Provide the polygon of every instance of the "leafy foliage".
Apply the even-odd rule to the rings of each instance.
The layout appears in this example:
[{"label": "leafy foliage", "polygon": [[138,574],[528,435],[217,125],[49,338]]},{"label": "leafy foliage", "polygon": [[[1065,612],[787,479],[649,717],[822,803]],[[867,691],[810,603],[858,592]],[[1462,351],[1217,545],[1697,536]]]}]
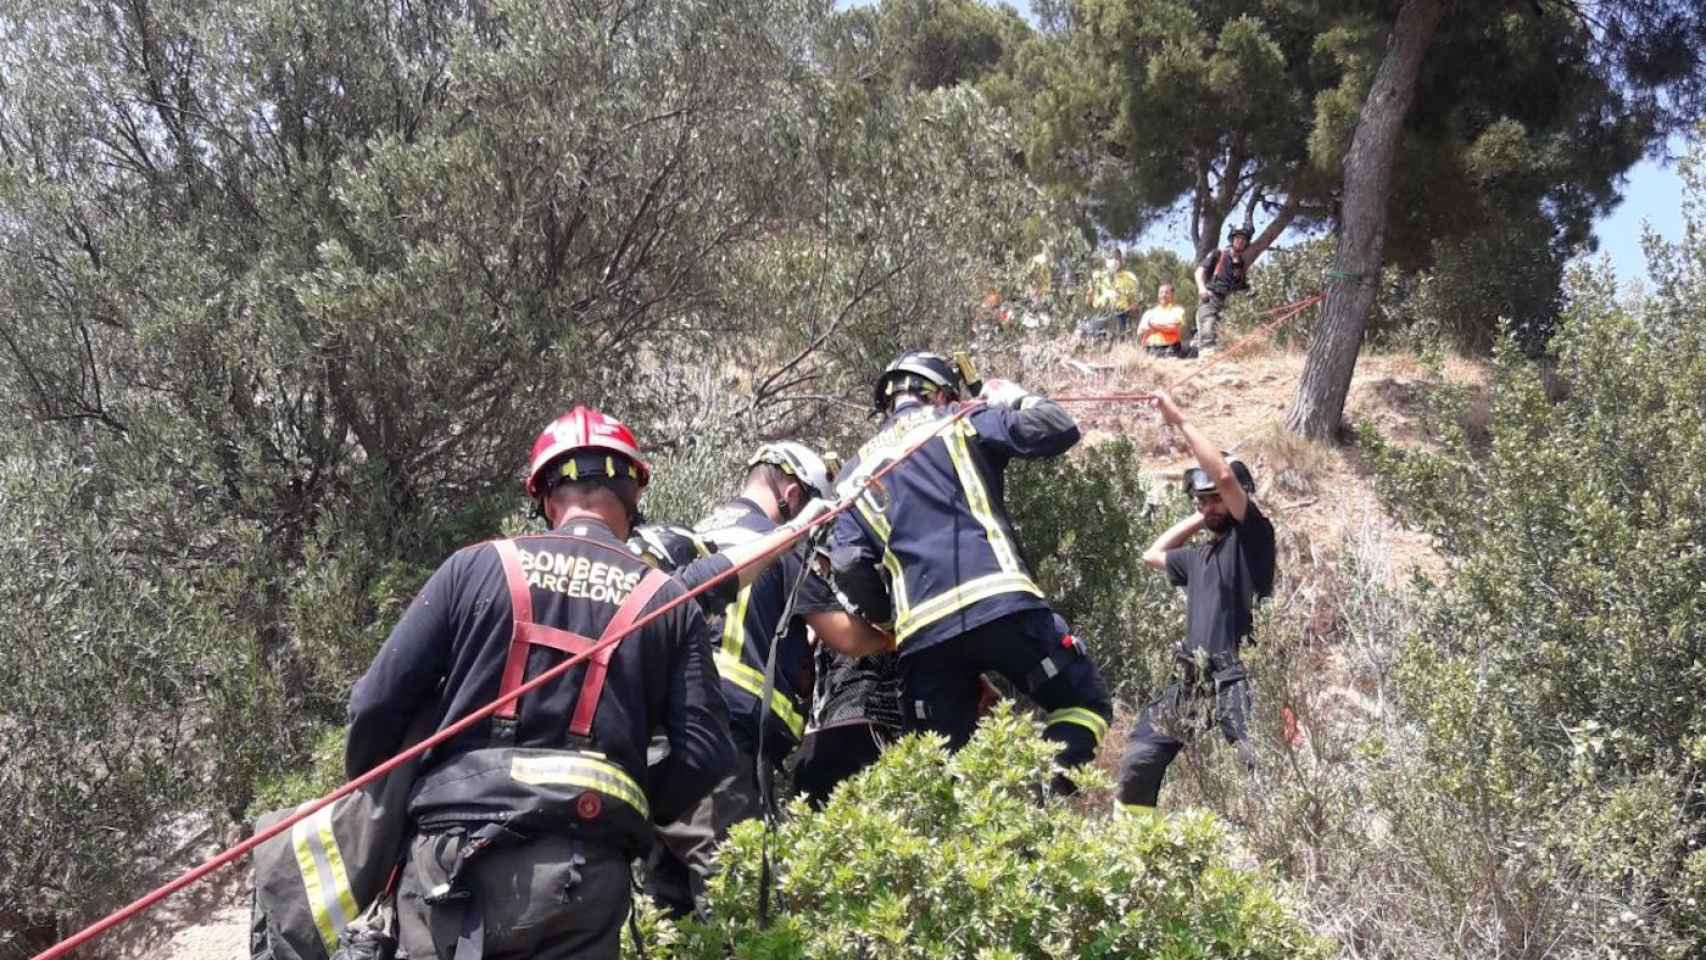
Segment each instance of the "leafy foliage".
[{"label": "leafy foliage", "polygon": [[1697,693],[1706,678],[1706,615],[1699,584],[1706,581],[1702,503],[1706,501],[1706,343],[1702,342],[1699,251],[1688,251],[1671,300],[1647,309],[1687,319],[1666,339],[1643,331],[1636,316],[1611,302],[1609,274],[1584,268],[1571,277],[1576,296],[1552,348],[1559,360],[1547,384],[1509,343],[1499,351],[1489,440],[1483,449],[1449,422],[1442,429],[1446,449],[1436,454],[1405,453],[1377,444],[1383,489],[1406,514],[1435,536],[1453,559],[1452,587],[1438,595],[1400,664],[1400,688],[1423,726],[1430,790],[1476,813],[1502,849],[1520,849],[1554,884],[1545,897],[1570,896],[1587,912],[1569,934],[1582,942],[1623,943],[1655,955],[1682,955],[1706,942],[1699,905],[1705,901],[1706,784],[1706,716]]},{"label": "leafy foliage", "polygon": [[1162,819],[1093,817],[1046,793],[1055,745],[1041,739],[1039,725],[1002,707],[984,721],[968,747],[950,756],[939,739],[910,737],[885,752],[880,762],[840,788],[821,812],[796,802],[771,842],[778,902],[786,907],[766,930],[756,923],[763,829],[756,821],[738,826],[718,856],[723,867],[711,883],[709,920],[653,935],[657,955],[676,958],[765,957],[1303,957],[1324,955],[1324,946],[1295,921],[1281,892],[1259,875],[1231,867],[1222,828],[1206,813]]},{"label": "leafy foliage", "polygon": [[883,0],[868,6],[851,7],[840,14],[824,53],[839,70],[854,72],[864,83],[883,82],[894,93],[935,90],[978,81],[1005,62],[1031,35],[1030,27],[1010,6],[985,4],[974,0]]},{"label": "leafy foliage", "polygon": [[1045,183],[1068,194],[1084,197],[1097,227],[1113,236],[1131,236],[1182,196],[1189,198],[1190,227],[1199,257],[1220,243],[1224,226],[1241,205],[1271,202],[1282,227],[1300,217],[1306,222],[1323,212],[1313,209],[1327,183],[1305,161],[1309,102],[1320,80],[1305,68],[1313,29],[1323,20],[1310,4],[1182,3],[1166,0],[1124,3],[1089,0],[1066,5],[1067,27],[1041,36],[1014,60],[1012,88],[988,82],[1023,121],[1028,165]]},{"label": "leafy foliage", "polygon": [[[1410,273],[1392,263],[1380,270],[1376,300],[1364,331],[1365,345],[1422,352],[1445,346],[1470,355],[1489,355],[1505,325],[1525,352],[1535,355],[1543,351],[1562,311],[1563,260],[1543,235],[1548,228],[1532,221],[1516,221],[1499,228],[1435,242],[1431,266]],[[1334,287],[1333,240],[1323,238],[1271,251],[1251,273],[1251,294],[1230,299],[1228,317],[1233,329],[1248,330],[1267,322],[1266,312]],[[1320,310],[1310,310],[1274,331],[1273,339],[1277,344],[1302,346],[1314,333]]]},{"label": "leafy foliage", "polygon": [[124,851],[155,850],[157,826],[194,812],[237,819],[311,752],[408,597],[455,546],[523,526],[515,475],[536,429],[573,402],[598,403],[632,424],[665,470],[687,462],[681,483],[659,482],[658,511],[688,510],[716,492],[710,479],[759,436],[787,433],[827,443],[843,438],[842,403],[907,333],[969,314],[974,291],[1043,220],[1041,200],[1012,161],[1012,127],[973,90],[875,98],[814,58],[832,15],[823,4],[677,1],[651,5],[425,1],[376,6],[344,0],[88,4],[28,0],[7,9],[0,45],[0,395],[19,415],[1,431],[8,540],[20,560],[0,572],[0,590],[21,611],[7,623],[0,673],[28,678],[0,700],[0,732],[12,752],[4,791],[23,818],[0,844],[6,889],[28,892],[18,909],[56,924],[98,911],[136,885]]}]

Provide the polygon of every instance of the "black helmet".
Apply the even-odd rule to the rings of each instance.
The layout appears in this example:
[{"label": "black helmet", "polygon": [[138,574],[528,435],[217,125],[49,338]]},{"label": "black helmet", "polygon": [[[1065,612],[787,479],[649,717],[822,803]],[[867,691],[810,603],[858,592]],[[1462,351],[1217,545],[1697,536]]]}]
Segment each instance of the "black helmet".
[{"label": "black helmet", "polygon": [[890,364],[877,379],[873,392],[873,404],[878,413],[887,412],[889,398],[898,393],[911,392],[927,394],[935,390],[945,391],[953,401],[961,397],[963,386],[959,371],[952,360],[939,354],[915,351],[906,353]]},{"label": "black helmet", "polygon": [[1247,225],[1240,225],[1232,228],[1228,233],[1227,239],[1229,243],[1238,236],[1242,236],[1248,241],[1252,240],[1254,235],[1253,229]]},{"label": "black helmet", "polygon": [[667,572],[675,572],[698,558],[715,552],[715,547],[690,529],[664,524],[647,524],[635,528],[628,542],[649,565]]},{"label": "black helmet", "polygon": [[[1184,471],[1184,484],[1186,492],[1193,495],[1212,493],[1217,489],[1216,485],[1206,472],[1197,466]],[[1255,493],[1255,481],[1249,468],[1239,459],[1223,452],[1228,465],[1247,494]]]}]

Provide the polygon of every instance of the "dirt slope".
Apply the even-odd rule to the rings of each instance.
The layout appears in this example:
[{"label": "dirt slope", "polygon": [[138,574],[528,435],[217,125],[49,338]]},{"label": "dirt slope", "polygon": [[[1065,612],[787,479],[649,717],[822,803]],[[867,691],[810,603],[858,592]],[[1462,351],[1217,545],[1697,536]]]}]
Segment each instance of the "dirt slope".
[{"label": "dirt slope", "polygon": [[[1283,425],[1304,360],[1302,353],[1273,351],[1259,341],[1211,361],[1156,359],[1133,347],[1064,342],[1043,344],[1026,352],[1027,381],[1063,397],[1168,389],[1193,424],[1210,439],[1249,462],[1257,475],[1259,501],[1276,523],[1298,538],[1299,549],[1334,549],[1371,524],[1393,548],[1393,576],[1404,577],[1416,566],[1436,572],[1442,564],[1426,536],[1398,526],[1378,501],[1360,453],[1353,446],[1331,447],[1311,443],[1287,432]],[[1420,411],[1431,385],[1431,375],[1413,355],[1371,353],[1360,358],[1347,403],[1346,419],[1353,424],[1372,420],[1383,435],[1410,444],[1427,444]],[[1123,434],[1133,440],[1146,458],[1145,466],[1159,479],[1176,480],[1194,461],[1179,435],[1164,428],[1150,408],[1133,404],[1073,404],[1069,405],[1092,443]],[[1485,390],[1487,370],[1477,362],[1451,357],[1442,369],[1446,379],[1479,393]]]}]

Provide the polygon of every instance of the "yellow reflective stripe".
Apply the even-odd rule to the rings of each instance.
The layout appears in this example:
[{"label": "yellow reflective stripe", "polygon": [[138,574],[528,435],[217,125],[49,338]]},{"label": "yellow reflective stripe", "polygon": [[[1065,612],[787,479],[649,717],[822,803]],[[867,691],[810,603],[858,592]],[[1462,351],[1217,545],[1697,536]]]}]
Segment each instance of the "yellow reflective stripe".
[{"label": "yellow reflective stripe", "polygon": [[1050,712],[1045,719],[1045,726],[1051,726],[1057,723],[1070,723],[1079,725],[1089,729],[1098,745],[1108,729],[1108,720],[1086,708],[1070,707]]},{"label": "yellow reflective stripe", "polygon": [[745,630],[745,618],[752,587],[748,585],[740,590],[734,603],[727,605],[724,612],[723,639],[722,650],[738,660],[744,644]]},{"label": "yellow reflective stripe", "polygon": [[883,545],[882,564],[889,573],[893,614],[897,620],[905,615],[908,605],[904,576],[898,559],[889,548],[891,528],[883,514],[871,508],[866,502],[866,497],[862,495],[854,501],[861,515],[876,534]]},{"label": "yellow reflective stripe", "polygon": [[864,478],[875,472],[883,461],[892,459],[940,428],[940,421],[944,415],[929,407],[918,407],[897,416],[896,421],[887,429],[861,446],[857,454],[858,468],[843,484],[842,494],[858,486]]},{"label": "yellow reflective stripe", "polygon": [[355,919],[360,912],[332,827],[332,806],[327,806],[315,818],[318,822],[320,839],[329,868],[334,892],[346,922]]},{"label": "yellow reflective stripe", "polygon": [[584,754],[564,754],[545,756],[517,756],[512,759],[511,776],[518,782],[540,785],[559,785],[576,786],[601,792],[624,802],[643,816],[650,817],[649,806],[643,790],[627,772],[615,764]]},{"label": "yellow reflective stripe", "polygon": [[329,830],[330,806],[313,816],[296,824],[291,829],[295,857],[304,882],[307,902],[316,927],[329,954],[337,949],[339,933],[353,913],[343,916],[335,882],[328,875],[330,870],[325,861],[324,851],[318,848],[317,841],[324,835],[318,823],[323,813]]},{"label": "yellow reflective stripe", "polygon": [[1027,575],[1019,573],[999,573],[967,581],[908,610],[904,618],[897,613],[896,628],[897,643],[901,642],[925,627],[955,612],[982,600],[1005,593],[1027,593],[1040,597],[1044,594]]},{"label": "yellow reflective stripe", "polygon": [[[716,651],[715,660],[721,676],[757,698],[763,693],[763,674],[736,658],[731,658],[723,651]],[[803,736],[804,720],[796,710],[791,700],[784,692],[772,686],[770,709],[785,725],[797,740]]]},{"label": "yellow reflective stripe", "polygon": [[871,527],[881,541],[886,546],[891,536],[891,528],[885,516],[879,511],[873,509],[867,504],[865,495],[861,494],[855,501],[857,507],[861,515]]},{"label": "yellow reflective stripe", "polygon": [[882,561],[890,576],[892,609],[891,614],[897,624],[902,618],[910,615],[910,606],[903,571],[899,561],[895,554],[885,546]]},{"label": "yellow reflective stripe", "polygon": [[981,473],[971,455],[964,430],[951,430],[943,438],[961,484],[967,496],[968,507],[982,526],[1000,567],[1004,572],[1013,573],[1021,570],[1019,560],[1001,522],[995,515]]}]

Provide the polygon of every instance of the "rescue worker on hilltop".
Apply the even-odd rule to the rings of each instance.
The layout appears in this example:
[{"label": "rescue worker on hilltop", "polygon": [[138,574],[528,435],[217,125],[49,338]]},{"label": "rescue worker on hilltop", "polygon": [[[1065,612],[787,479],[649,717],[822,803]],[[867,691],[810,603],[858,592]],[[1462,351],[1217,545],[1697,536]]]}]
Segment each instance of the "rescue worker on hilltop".
[{"label": "rescue worker on hilltop", "polygon": [[1254,232],[1249,225],[1234,227],[1228,234],[1228,246],[1210,252],[1196,268],[1194,275],[1199,301],[1196,316],[1195,348],[1197,356],[1206,357],[1213,355],[1217,342],[1217,323],[1230,295],[1248,289],[1249,256],[1245,253]]},{"label": "rescue worker on hilltop", "polygon": [[[766,794],[778,767],[802,738],[812,673],[807,625],[826,646],[859,652],[886,646],[886,638],[844,612],[822,577],[805,570],[805,558],[790,550],[730,591],[700,595],[717,639],[714,657],[729,708],[737,756],[735,771],[685,817],[660,827],[647,872],[647,892],[678,918],[702,907],[716,849],[734,824],[761,816],[775,799]],[[823,457],[796,441],[763,444],[748,461],[739,495],[710,512],[688,535],[711,557],[740,553],[751,544],[772,539],[782,522],[801,527],[830,508],[822,499],[831,489],[829,469]],[[706,576],[697,562],[680,567],[677,574],[690,589]],[[768,703],[761,703],[773,642],[777,638]],[[760,726],[764,726],[762,768],[758,754]],[[673,549],[677,563],[686,550]]]},{"label": "rescue worker on hilltop", "polygon": [[[1189,738],[1217,722],[1228,743],[1236,745],[1247,769],[1255,765],[1246,730],[1253,699],[1239,649],[1252,632],[1252,603],[1271,595],[1275,573],[1275,530],[1253,500],[1254,478],[1242,462],[1228,459],[1187,421],[1167,393],[1152,395],[1164,422],[1181,432],[1200,465],[1186,472],[1185,485],[1196,501],[1197,511],[1160,535],[1142,557],[1148,567],[1165,572],[1172,584],[1187,591],[1186,637],[1176,656],[1175,677],[1161,697],[1141,712],[1120,765],[1118,802],[1124,809],[1154,811],[1165,770]],[[1207,543],[1187,548],[1183,545],[1204,528],[1213,536]]]},{"label": "rescue worker on hilltop", "polygon": [[[981,392],[986,405],[941,432],[882,479],[881,490],[868,490],[836,521],[831,560],[837,588],[854,611],[875,623],[891,625],[898,651],[906,728],[942,732],[955,750],[968,741],[978,718],[985,670],[1000,673],[1047,711],[1045,735],[1061,744],[1057,763],[1066,769],[1091,760],[1111,716],[1111,701],[1086,649],[1052,610],[1028,572],[1004,506],[1004,471],[1010,459],[1060,456],[1080,439],[1077,426],[1061,407],[1010,382],[990,381]],[[886,420],[841,474],[840,489],[847,491],[937,429],[958,410],[964,384],[959,370],[942,355],[914,352],[893,361],[875,382],[873,401]],[[1074,784],[1062,773],[1053,786],[1070,793]]]},{"label": "rescue worker on hilltop", "polygon": [[1167,357],[1177,357],[1181,355],[1181,337],[1184,321],[1184,307],[1174,302],[1174,285],[1170,282],[1164,282],[1158,287],[1157,304],[1144,312],[1136,331],[1136,338],[1150,356]]},{"label": "rescue worker on hilltop", "polygon": [[[612,958],[619,954],[619,928],[630,907],[630,861],[650,848],[654,821],[671,822],[689,811],[733,768],[735,755],[707,622],[696,604],[682,604],[544,687],[524,695],[433,751],[425,762],[408,807],[414,832],[398,888],[399,947],[410,958]],[[533,446],[525,487],[547,519],[551,531],[470,546],[455,553],[430,577],[351,694],[346,773],[355,777],[395,754],[416,711],[431,711],[441,729],[683,594],[683,588],[624,545],[650,473],[628,428],[594,409],[577,407],[548,426]],[[646,770],[647,742],[653,728],[665,732],[669,756]]]},{"label": "rescue worker on hilltop", "polygon": [[1142,297],[1136,276],[1124,268],[1123,252],[1116,246],[1110,250],[1101,267],[1093,272],[1086,293],[1092,316],[1081,324],[1079,330],[1080,335],[1091,337],[1122,337],[1129,332],[1133,317]]}]

